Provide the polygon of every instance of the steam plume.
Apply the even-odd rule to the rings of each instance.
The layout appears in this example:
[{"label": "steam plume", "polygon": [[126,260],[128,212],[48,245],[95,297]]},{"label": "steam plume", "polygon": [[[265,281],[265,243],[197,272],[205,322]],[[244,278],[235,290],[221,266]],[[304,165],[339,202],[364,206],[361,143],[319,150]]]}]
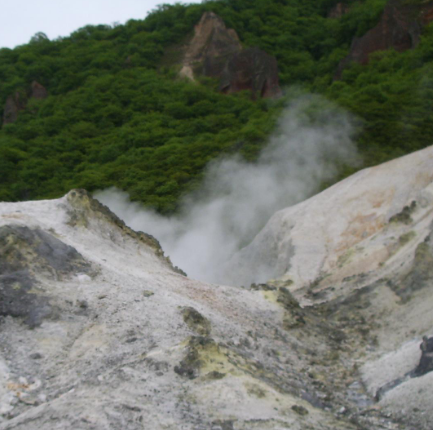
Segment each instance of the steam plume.
[{"label": "steam plume", "polygon": [[299,202],[317,192],[321,184],[334,178],[341,163],[356,163],[356,150],[351,138],[353,130],[351,119],[348,115],[316,96],[308,96],[291,103],[282,114],[276,131],[255,163],[247,163],[238,156],[224,158],[210,164],[200,193],[188,196],[184,199],[180,213],[172,217],[164,217],[146,209],[136,203],[131,203],[126,193],[113,188],[98,193],[94,196],[108,206],[131,227],[154,235],[161,243],[166,254],[192,278],[223,284],[229,279],[236,281],[236,274],[224,272],[225,263],[241,248],[249,243],[276,211]]}]

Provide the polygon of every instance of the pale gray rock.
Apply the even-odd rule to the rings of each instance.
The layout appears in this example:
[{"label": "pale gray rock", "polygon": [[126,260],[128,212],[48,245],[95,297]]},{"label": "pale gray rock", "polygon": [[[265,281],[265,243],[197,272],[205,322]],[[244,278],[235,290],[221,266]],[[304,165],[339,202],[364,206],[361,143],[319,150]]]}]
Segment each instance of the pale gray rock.
[{"label": "pale gray rock", "polygon": [[352,343],[357,341],[352,336],[358,336],[358,342],[368,344],[364,358],[356,359],[368,394],[381,398],[376,408],[383,408],[389,414],[406,422],[409,428],[429,428],[433,419],[433,412],[427,405],[433,403],[433,390],[428,388],[432,375],[428,373],[418,378],[413,377],[421,356],[419,348],[422,336],[433,334],[433,250],[432,246],[433,218],[433,146],[378,166],[361,171],[304,202],[276,213],[251,244],[242,250],[232,260],[227,271],[234,274],[233,283],[247,285],[251,282],[266,282],[271,285],[281,286],[286,284],[302,306],[312,306],[319,309],[341,327]]},{"label": "pale gray rock", "polygon": [[[27,305],[37,307],[42,299],[55,311],[55,316],[47,315],[30,328],[26,321],[26,312],[4,312],[0,325],[0,429],[193,429],[202,428],[265,429],[321,427],[327,429],[356,429],[357,426],[335,416],[324,404],[325,391],[302,373],[306,365],[303,342],[284,329],[285,307],[277,302],[277,295],[265,297],[262,292],[210,285],[191,280],[174,269],[153,237],[128,229],[121,221],[83,191],[73,191],[60,200],[0,204],[0,227],[7,252],[1,256],[8,266],[16,264],[16,270],[27,270],[31,285],[27,286],[22,279],[12,283],[0,279],[2,292],[6,285],[35,299]],[[335,347],[332,343],[326,345],[327,333],[317,329],[312,339],[325,354]],[[309,413],[302,417],[291,408],[296,405]]]},{"label": "pale gray rock", "polygon": [[[60,200],[0,204],[1,294],[23,294],[24,312],[3,311],[0,323],[0,430],[109,429],[245,429],[340,430],[363,429],[431,429],[432,415],[432,372],[413,378],[412,374],[419,362],[421,337],[433,333],[433,299],[430,267],[433,202],[433,147],[398,160],[361,172],[305,202],[276,214],[248,250],[252,257],[269,254],[269,265],[273,259],[279,271],[275,280],[248,288],[212,285],[189,279],[171,264],[154,237],[129,229],[124,223],[84,191],[74,190]],[[27,324],[27,310],[47,305],[51,310],[34,325]],[[252,270],[245,251],[237,261]],[[23,276],[10,281],[10,275]]]}]

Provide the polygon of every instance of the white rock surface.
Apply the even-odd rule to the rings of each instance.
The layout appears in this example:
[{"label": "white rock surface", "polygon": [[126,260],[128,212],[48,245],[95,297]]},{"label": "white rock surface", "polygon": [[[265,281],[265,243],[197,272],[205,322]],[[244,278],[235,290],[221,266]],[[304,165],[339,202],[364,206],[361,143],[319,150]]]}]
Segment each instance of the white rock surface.
[{"label": "white rock surface", "polygon": [[[420,357],[420,336],[433,334],[433,244],[428,240],[433,234],[433,147],[369,170],[364,170],[303,203],[277,213],[249,247],[243,250],[233,263],[233,269],[243,268],[245,283],[271,273],[277,279],[255,289],[212,285],[188,279],[173,269],[154,240],[129,229],[84,192],[73,191],[60,200],[0,204],[0,336],[0,430],[25,429],[185,429],[190,430],[293,429],[431,429],[433,396],[432,372],[416,378],[410,376]],[[306,308],[299,308],[285,288],[289,288]],[[389,221],[415,200],[416,205]],[[386,386],[377,404],[374,395]]]},{"label": "white rock surface", "polygon": [[[133,232],[117,224],[107,215],[94,208],[85,193],[73,191],[60,200],[0,204],[0,244],[4,226],[40,229],[77,250],[92,267],[88,272],[53,273],[37,269],[42,263],[34,257],[38,247],[28,249],[9,235],[5,239],[11,246],[4,248],[3,263],[12,261],[14,246],[34,264],[27,269],[35,276],[35,289],[28,293],[48,297],[54,314],[46,317],[39,326],[29,329],[22,318],[5,315],[0,326],[0,396],[2,400],[0,429],[201,429],[304,428],[305,423],[327,429],[356,427],[303,399],[317,398],[317,393],[310,381],[299,381],[302,358],[293,354],[293,348],[302,348],[297,338],[289,339],[282,328],[283,309],[274,302],[264,299],[260,292],[205,284],[191,280],[175,272],[156,247],[150,246]],[[201,339],[185,322],[181,311],[186,307],[193,307],[211,322],[211,335]],[[191,337],[206,345],[190,352],[201,355],[193,362],[197,375],[193,379],[175,372],[187,355]],[[294,405],[303,406],[309,415],[302,417],[290,408]],[[25,291],[18,281],[13,288],[18,291]],[[8,288],[5,279],[0,278],[2,288]]]},{"label": "white rock surface", "polygon": [[[373,168],[362,170],[319,194],[299,204],[277,212],[249,246],[245,248],[233,259],[232,266],[235,274],[233,282],[246,285],[255,282],[267,282],[271,277],[290,279],[297,288],[302,288],[332,273],[333,282],[350,276],[371,271],[377,271],[382,263],[390,258],[391,238],[398,237],[408,231],[413,231],[418,235],[412,244],[411,248],[424,239],[432,218],[433,202],[433,146]],[[401,225],[389,226],[388,221],[413,201],[417,201],[417,207],[413,217],[414,222],[407,226]],[[240,274],[234,269],[240,266],[244,269]]]},{"label": "white rock surface", "polygon": [[[286,283],[305,306],[355,296],[357,291],[369,298],[368,304],[359,314],[368,321],[374,321],[377,327],[370,327],[370,335],[377,340],[362,360],[361,374],[368,390],[372,396],[382,387],[400,378],[415,368],[420,356],[419,346],[422,335],[433,336],[433,277],[427,268],[433,268],[431,257],[431,239],[433,224],[433,146],[376,167],[363,170],[304,202],[276,213],[251,244],[240,252],[231,263],[231,267],[241,268],[241,280],[238,273],[233,281],[247,285],[252,282],[265,282],[274,276],[276,285]],[[430,374],[417,378],[409,378],[387,393],[381,402],[389,411],[400,416],[414,414],[414,409],[421,418],[415,426],[429,428],[433,419],[433,410],[427,404],[433,405],[433,387],[428,385]],[[417,269],[415,255],[423,246],[430,247],[422,275],[417,278],[413,274]],[[360,306],[355,299],[351,305],[353,309]],[[408,398],[407,408],[402,406]]]}]

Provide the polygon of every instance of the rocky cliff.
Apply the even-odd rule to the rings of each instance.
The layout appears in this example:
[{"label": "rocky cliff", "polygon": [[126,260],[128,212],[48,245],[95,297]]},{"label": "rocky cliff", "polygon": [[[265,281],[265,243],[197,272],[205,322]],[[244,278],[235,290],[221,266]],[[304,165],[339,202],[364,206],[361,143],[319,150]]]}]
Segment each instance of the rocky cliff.
[{"label": "rocky cliff", "polygon": [[237,34],[235,30],[227,28],[223,20],[213,12],[205,12],[200,21],[195,27],[194,32],[194,36],[190,42],[184,55],[182,69],[180,73],[184,77],[193,78],[196,74],[219,78],[221,75],[226,63],[232,55],[241,51],[242,47]]},{"label": "rocky cliff", "polygon": [[281,96],[281,90],[279,86],[278,73],[278,67],[276,59],[257,48],[248,48],[232,56],[230,60],[226,64],[221,78],[220,89],[223,93],[229,94],[244,90],[251,90],[253,97],[274,98]]},{"label": "rocky cliff", "polygon": [[258,48],[243,49],[235,30],[227,28],[223,20],[213,12],[205,12],[194,30],[194,36],[187,46],[183,57],[180,75],[193,80],[198,76],[205,76],[220,79],[220,90],[226,93],[232,93],[243,90],[250,90],[254,97],[278,97],[282,93],[279,87],[278,68],[276,59]]},{"label": "rocky cliff", "polygon": [[5,124],[14,123],[18,118],[19,112],[25,109],[28,102],[28,98],[32,98],[40,100],[45,99],[48,95],[46,88],[36,81],[33,81],[30,88],[28,92],[21,92],[17,91],[9,96],[6,101],[3,112],[3,125]]},{"label": "rocky cliff", "polygon": [[432,265],[433,257],[433,147],[375,168],[364,170],[303,203],[277,213],[249,247],[233,261],[233,270],[244,269],[244,281],[276,279],[243,287],[211,285],[189,279],[173,267],[153,237],[132,230],[84,191],[75,190],[59,200],[0,204],[0,429],[192,429],[300,429],[348,430],[375,429],[430,429],[433,416],[431,408],[433,372],[419,372],[421,354],[428,354],[433,325]]},{"label": "rocky cliff", "polygon": [[[411,378],[419,360],[419,341],[422,334],[432,334],[433,328],[433,265],[433,146],[423,150],[379,166],[361,171],[307,201],[276,213],[256,239],[233,259],[228,269],[237,270],[237,281],[247,285],[252,281],[261,282],[272,277],[276,279],[274,285],[287,285],[304,306],[322,306],[326,313],[340,322],[342,327],[364,327],[366,336],[372,340],[367,357],[358,362],[365,386],[371,394],[381,393],[378,407],[385,408],[400,416],[418,409],[428,410],[427,405],[433,393],[428,387],[433,377],[431,373],[424,378]],[[408,428],[428,428],[433,416],[428,412],[425,417],[417,416]],[[352,307],[350,317],[345,313]]]},{"label": "rocky cliff", "polygon": [[36,99],[41,100],[45,99],[48,95],[48,93],[45,87],[38,82],[37,81],[33,81],[31,85],[31,88],[30,97]]},{"label": "rocky cliff", "polygon": [[349,54],[339,65],[336,77],[340,77],[342,70],[353,61],[362,64],[367,64],[372,53],[377,51],[390,49],[392,48],[400,52],[413,48],[418,44],[422,28],[433,20],[433,1],[420,1],[412,2],[401,0],[390,0],[386,6],[379,23],[362,37],[355,37],[352,43]]},{"label": "rocky cliff", "polygon": [[3,124],[14,123],[18,119],[18,115],[21,110],[25,109],[26,103],[26,99],[20,92],[16,92],[9,96],[6,101],[3,112]]}]

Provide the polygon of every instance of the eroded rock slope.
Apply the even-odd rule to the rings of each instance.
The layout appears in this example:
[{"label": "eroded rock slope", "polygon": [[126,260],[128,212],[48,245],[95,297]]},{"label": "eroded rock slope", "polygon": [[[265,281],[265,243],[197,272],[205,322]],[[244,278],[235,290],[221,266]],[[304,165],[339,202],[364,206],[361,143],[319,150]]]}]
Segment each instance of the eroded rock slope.
[{"label": "eroded rock slope", "polygon": [[[60,200],[0,204],[0,429],[225,429],[326,429],[430,429],[433,373],[416,374],[422,336],[432,335],[432,211],[433,147],[357,174],[304,203],[277,213],[256,240],[235,259],[236,267],[250,268],[253,280],[262,274],[253,271],[261,260],[277,269],[273,281],[241,287],[211,285],[189,279],[170,264],[155,238],[129,229],[124,223],[85,192],[76,189]],[[272,273],[266,265],[260,266],[266,275]]]},{"label": "eroded rock slope", "polygon": [[352,42],[349,55],[340,62],[335,78],[340,78],[343,69],[352,62],[356,62],[362,64],[367,64],[370,59],[370,55],[375,52],[391,49],[401,52],[414,48],[418,45],[423,28],[433,21],[433,1],[425,0],[389,0],[378,24],[361,37],[355,37]]},{"label": "eroded rock slope", "polygon": [[421,337],[433,335],[433,146],[376,167],[363,170],[306,201],[276,213],[256,239],[232,260],[230,267],[239,269],[237,277],[231,281],[247,285],[251,282],[274,278],[270,285],[286,285],[303,306],[322,313],[347,335],[348,342],[354,348],[350,358],[358,366],[368,392],[378,400],[377,407],[406,420],[407,428],[430,428],[433,417],[430,406],[433,401],[432,372],[416,378],[413,373],[419,361]]},{"label": "eroded rock slope", "polygon": [[[328,331],[335,331],[331,325],[317,326],[317,318],[304,313],[286,290],[242,290],[238,288],[208,285],[188,279],[164,257],[157,241],[150,236],[132,231],[105,208],[83,191],[73,191],[60,200],[18,203],[2,203],[0,207],[0,302],[0,429],[217,429],[267,429],[292,428],[359,429],[335,411],[347,402],[342,398],[333,402],[330,387],[325,387],[319,376],[309,377],[307,356],[316,357],[318,352],[311,352],[317,347],[321,357],[332,355],[339,344],[338,340],[328,340]],[[288,330],[301,330],[311,320],[309,345]]]},{"label": "eroded rock slope", "polygon": [[192,80],[201,76],[216,78],[220,81],[219,89],[224,93],[229,94],[244,90],[250,90],[253,97],[274,98],[280,97],[282,93],[279,84],[277,59],[256,47],[244,49],[235,30],[227,28],[222,18],[212,12],[205,12],[194,29],[194,35],[182,50],[184,50],[179,75]]}]

